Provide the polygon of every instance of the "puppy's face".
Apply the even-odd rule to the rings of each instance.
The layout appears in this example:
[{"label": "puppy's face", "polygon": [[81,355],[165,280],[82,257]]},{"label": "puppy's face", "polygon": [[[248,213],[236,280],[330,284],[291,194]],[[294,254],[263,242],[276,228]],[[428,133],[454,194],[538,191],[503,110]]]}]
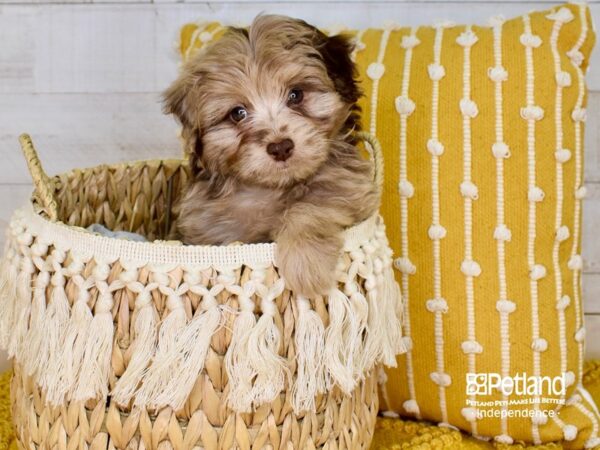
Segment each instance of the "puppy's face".
[{"label": "puppy's face", "polygon": [[233,29],[186,64],[180,77],[165,94],[166,111],[177,115],[183,126],[183,135],[193,153],[192,162],[194,168],[237,178],[241,181],[265,186],[282,187],[309,178],[327,158],[331,140],[354,126],[354,105],[360,94],[354,80],[355,70],[350,58],[351,44],[341,36],[329,37],[301,21],[277,16],[259,16],[248,30]]}]

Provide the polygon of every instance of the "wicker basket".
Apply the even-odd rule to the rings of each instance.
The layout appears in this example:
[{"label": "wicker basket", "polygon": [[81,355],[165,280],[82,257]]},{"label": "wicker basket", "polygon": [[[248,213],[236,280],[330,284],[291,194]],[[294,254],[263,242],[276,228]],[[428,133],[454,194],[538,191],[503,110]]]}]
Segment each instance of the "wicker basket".
[{"label": "wicker basket", "polygon": [[[307,299],[288,291],[274,264],[274,244],[218,246],[184,246],[157,240],[167,235],[175,220],[170,206],[188,177],[188,165],[182,160],[146,161],[74,171],[51,178],[44,174],[30,139],[23,135],[21,141],[36,187],[31,203],[15,213],[8,230],[7,244],[0,270],[0,343],[13,358],[12,407],[18,442],[22,448],[93,449],[119,448],[136,449],[255,449],[368,448],[373,433],[378,404],[376,378],[381,364],[395,365],[395,355],[404,351],[399,322],[400,294],[391,269],[391,257],[381,217],[374,217],[346,231],[344,252],[337,267],[339,285],[326,296]],[[101,223],[111,229],[139,232],[155,242],[143,243],[98,236],[83,230],[92,223]],[[362,135],[374,152],[376,182],[381,186],[381,150],[374,139]]]}]

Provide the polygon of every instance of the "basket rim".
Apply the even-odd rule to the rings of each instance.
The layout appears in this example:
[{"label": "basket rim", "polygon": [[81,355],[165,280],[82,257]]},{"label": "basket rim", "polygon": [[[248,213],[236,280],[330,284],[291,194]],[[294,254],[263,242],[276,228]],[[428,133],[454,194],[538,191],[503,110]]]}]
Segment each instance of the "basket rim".
[{"label": "basket rim", "polygon": [[[120,260],[150,264],[185,265],[212,267],[239,267],[243,265],[258,268],[272,265],[276,266],[276,243],[260,243],[223,246],[211,245],[179,245],[165,241],[139,242],[97,235],[83,228],[49,220],[35,211],[33,203],[29,201],[27,205],[17,210],[10,221],[23,226],[43,243],[54,246],[61,251],[71,251],[84,260],[94,259],[109,262]],[[344,251],[349,252],[357,249],[374,236],[376,230],[384,221],[377,212],[370,218],[347,229],[344,233]]]},{"label": "basket rim", "polygon": [[165,164],[188,165],[189,163],[188,159],[174,156],[162,158],[138,159],[124,161],[110,162],[93,165],[80,168],[73,168],[55,175],[50,175],[50,179],[60,179],[60,177],[66,176],[80,172],[92,171],[101,168],[115,168],[113,169],[133,167],[139,165],[158,165]]}]

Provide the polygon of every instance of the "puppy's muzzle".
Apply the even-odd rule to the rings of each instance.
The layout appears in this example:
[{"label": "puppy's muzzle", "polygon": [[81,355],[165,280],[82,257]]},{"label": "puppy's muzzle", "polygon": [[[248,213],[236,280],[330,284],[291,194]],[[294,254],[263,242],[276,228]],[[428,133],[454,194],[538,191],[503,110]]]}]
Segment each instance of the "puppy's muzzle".
[{"label": "puppy's muzzle", "polygon": [[291,139],[287,138],[281,141],[269,143],[267,146],[267,152],[271,157],[277,161],[286,161],[292,154],[294,146],[294,143]]}]

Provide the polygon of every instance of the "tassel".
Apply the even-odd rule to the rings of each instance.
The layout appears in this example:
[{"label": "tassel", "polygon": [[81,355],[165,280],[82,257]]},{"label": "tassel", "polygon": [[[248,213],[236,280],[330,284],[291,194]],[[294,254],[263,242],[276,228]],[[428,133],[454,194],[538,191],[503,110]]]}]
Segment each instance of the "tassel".
[{"label": "tassel", "polygon": [[384,330],[382,354],[379,362],[391,367],[397,367],[396,355],[407,352],[402,335],[402,313],[403,307],[401,291],[399,286],[395,279],[392,267],[392,251],[389,247],[383,224],[382,223],[375,233],[376,239],[378,239],[380,244],[380,257],[376,259],[375,269],[380,290],[381,298],[380,302],[382,311],[380,327]]},{"label": "tassel", "polygon": [[[366,252],[373,255],[373,261],[372,272],[366,276],[365,286],[369,303],[369,314],[366,340],[368,349],[363,356],[362,366],[364,371],[370,370],[376,362],[381,362],[387,366],[397,367],[396,355],[406,351],[402,338],[400,317],[401,299],[399,287],[395,281],[391,266],[391,251],[388,247],[384,228],[380,227],[375,234],[375,239],[365,246]],[[371,250],[371,246],[375,250],[379,249],[378,254]]]},{"label": "tassel", "polygon": [[17,245],[22,235],[28,235],[22,221],[22,215],[18,210],[14,215],[7,231],[7,244],[4,257],[2,274],[0,274],[0,311],[2,311],[0,318],[0,348],[8,349],[14,324],[16,309],[15,311],[18,294],[17,289],[18,283],[19,269],[21,265],[21,257],[20,250]]},{"label": "tassel", "polygon": [[15,301],[17,294],[17,288],[18,268],[20,264],[20,257],[14,248],[9,247],[5,254],[3,262],[2,272],[0,275],[0,310],[2,313],[0,316],[0,347],[7,349],[9,341],[11,328],[13,324],[13,320]]},{"label": "tassel", "polygon": [[329,324],[326,330],[325,341],[325,358],[324,363],[331,381],[338,385],[343,392],[347,394],[351,393],[355,386],[356,382],[354,375],[355,371],[355,365],[354,356],[356,351],[357,341],[361,338],[358,335],[359,325],[356,314],[352,310],[350,301],[343,292],[335,288],[330,291],[328,298]]},{"label": "tassel", "polygon": [[368,312],[367,327],[364,341],[365,349],[360,362],[361,369],[365,372],[370,370],[376,361],[380,359],[386,332],[381,327],[383,320],[383,316],[386,312],[380,298],[381,291],[380,276],[383,266],[382,262],[377,256],[376,252],[379,247],[379,241],[373,238],[371,241],[363,245],[363,249],[366,259],[371,263],[365,265],[365,269],[361,275],[365,280],[364,287],[369,307]]},{"label": "tassel", "polygon": [[47,309],[46,302],[46,290],[50,283],[50,262],[45,260],[41,260],[35,264],[40,271],[37,276],[34,285],[33,298],[29,329],[25,340],[19,352],[21,356],[21,362],[27,374],[31,377],[38,372],[40,361],[48,361],[48,354],[42,354],[46,349],[44,338],[43,329]]},{"label": "tassel", "polygon": [[106,281],[110,272],[109,264],[99,262],[93,270],[92,276],[96,281],[96,287],[99,291],[95,306],[95,314],[90,324],[80,371],[77,377],[76,384],[72,397],[74,401],[83,401],[100,398],[105,399],[108,393],[108,381],[110,369],[114,329],[112,310],[114,303],[112,292],[123,288],[124,284],[119,280],[115,281],[109,286]]},{"label": "tassel", "polygon": [[344,293],[348,298],[350,302],[350,307],[357,321],[357,328],[356,335],[349,338],[353,340],[349,345],[349,351],[352,352],[351,356],[354,368],[354,380],[360,380],[364,379],[365,373],[363,361],[365,357],[365,352],[369,349],[365,338],[368,336],[367,332],[369,309],[369,304],[360,289],[356,281],[359,272],[365,272],[368,266],[364,264],[364,253],[358,250],[356,250],[351,253],[352,262],[347,269],[341,271],[338,275],[338,280],[344,284]]},{"label": "tassel", "polygon": [[8,349],[7,348],[9,357],[15,357],[22,346],[27,334],[31,310],[32,296],[32,276],[35,271],[35,267],[31,258],[29,247],[33,239],[31,235],[20,235],[20,242],[23,253],[20,265],[20,271],[17,280],[17,294],[11,335],[9,340]]},{"label": "tassel", "polygon": [[365,285],[369,307],[368,314],[368,321],[365,335],[364,344],[365,349],[362,355],[360,364],[362,371],[366,372],[370,370],[373,366],[381,357],[382,342],[384,338],[384,330],[379,328],[383,319],[381,318],[382,310],[381,300],[374,275],[369,275],[366,280]]},{"label": "tassel", "polygon": [[215,296],[224,289],[219,283],[209,291],[202,285],[190,287],[190,291],[204,296],[200,307],[195,316],[181,332],[177,337],[173,354],[174,358],[169,358],[168,365],[171,376],[167,385],[159,391],[155,400],[149,403],[157,407],[164,406],[170,406],[176,411],[180,410],[184,405],[198,378],[204,367],[213,334],[222,326],[222,316],[218,301]]},{"label": "tassel", "polygon": [[[45,369],[49,361],[59,357],[62,350],[64,335],[69,320],[70,308],[70,304],[65,292],[65,276],[66,270],[61,265],[67,256],[64,252],[54,249],[50,258],[50,262],[54,270],[54,274],[50,277],[50,283],[53,287],[49,302],[47,306],[46,310],[38,338],[39,342],[39,349],[37,355],[33,355],[34,361],[31,367],[32,371],[30,375],[37,375],[39,384],[43,387],[54,384],[56,380],[48,374]],[[37,347],[38,342],[34,343]]]},{"label": "tassel", "polygon": [[252,383],[256,374],[250,363],[251,355],[248,348],[248,341],[252,330],[256,324],[256,318],[254,313],[255,303],[252,297],[255,292],[254,282],[256,277],[262,275],[258,282],[262,283],[264,279],[264,270],[254,270],[252,274],[253,281],[248,282],[237,292],[234,286],[230,287],[231,292],[238,296],[240,311],[234,322],[231,340],[224,359],[225,368],[228,376],[229,393],[227,399],[228,406],[233,410],[239,413],[252,413]]},{"label": "tassel", "polygon": [[134,326],[135,340],[132,345],[132,355],[126,370],[117,382],[112,394],[113,399],[121,406],[127,406],[135,394],[143,376],[151,361],[156,347],[157,333],[157,328],[156,313],[152,302],[151,291],[158,287],[158,283],[151,283],[145,286],[138,282],[131,282],[127,284],[129,289],[138,294],[135,303],[135,307],[137,311],[137,315]]},{"label": "tassel", "polygon": [[43,258],[48,258],[48,246],[39,235],[31,247],[31,259],[38,273],[33,284],[34,285],[32,294],[28,327],[17,349],[17,359],[26,372],[32,363],[32,356],[38,354],[41,343],[40,333],[41,329],[41,316],[46,308],[46,294],[45,290],[49,283],[50,279],[49,272],[51,265],[49,261]]},{"label": "tassel", "polygon": [[384,346],[381,362],[390,367],[397,367],[397,361],[396,356],[407,352],[402,335],[401,321],[402,315],[402,298],[399,286],[395,280],[394,274],[391,268],[391,260],[385,265],[382,282],[382,302],[384,306],[384,311],[382,328],[386,330],[386,339],[383,340]]},{"label": "tassel", "polygon": [[[2,254],[2,258],[0,258],[0,295],[2,295],[4,289],[8,282],[7,273],[8,268],[12,263],[13,256],[14,252],[10,244],[9,240],[5,244],[3,253]],[[0,302],[3,302],[3,298],[0,296]],[[7,239],[11,239],[8,237],[7,235]]]},{"label": "tassel", "polygon": [[287,361],[278,354],[280,345],[280,333],[274,322],[274,317],[277,307],[274,300],[281,295],[285,287],[285,281],[280,277],[267,292],[265,285],[258,287],[261,298],[261,307],[262,313],[248,339],[248,351],[251,356],[250,361],[253,370],[257,374],[252,391],[252,396],[256,406],[272,402],[283,389],[286,375],[290,377]]},{"label": "tassel", "polygon": [[73,306],[70,319],[66,331],[61,356],[49,362],[47,372],[51,375],[47,378],[55,380],[53,385],[46,386],[46,400],[53,405],[62,405],[66,398],[70,399],[74,391],[77,377],[84,359],[85,347],[93,316],[88,304],[90,297],[90,290],[96,282],[91,278],[84,280],[80,274],[72,278],[78,289],[78,295]]},{"label": "tassel", "polygon": [[[167,306],[169,313],[162,323],[159,330],[157,348],[152,363],[145,371],[143,375],[143,384],[136,393],[134,405],[138,407],[152,407],[156,405],[156,399],[160,393],[164,391],[174,374],[169,363],[177,357],[176,342],[177,335],[186,327],[187,316],[181,296],[189,290],[188,284],[184,283],[176,291],[167,286],[166,280],[158,281],[160,291],[167,296]],[[161,273],[153,273],[157,277],[161,275],[168,276]]]},{"label": "tassel", "polygon": [[316,395],[325,391],[325,379],[323,365],[325,338],[325,329],[322,321],[318,314],[312,309],[309,300],[299,295],[296,300],[298,311],[298,318],[295,333],[295,341],[297,364],[297,376],[292,389],[292,406],[296,413],[307,411],[312,412],[316,411],[315,399]]},{"label": "tassel", "polygon": [[344,292],[349,299],[351,307],[351,310],[355,317],[356,322],[356,334],[350,336],[350,342],[348,351],[350,352],[353,363],[355,380],[363,380],[366,372],[363,365],[364,357],[367,348],[365,344],[365,338],[367,334],[369,307],[368,301],[355,285],[350,290],[350,295],[345,288]]}]

